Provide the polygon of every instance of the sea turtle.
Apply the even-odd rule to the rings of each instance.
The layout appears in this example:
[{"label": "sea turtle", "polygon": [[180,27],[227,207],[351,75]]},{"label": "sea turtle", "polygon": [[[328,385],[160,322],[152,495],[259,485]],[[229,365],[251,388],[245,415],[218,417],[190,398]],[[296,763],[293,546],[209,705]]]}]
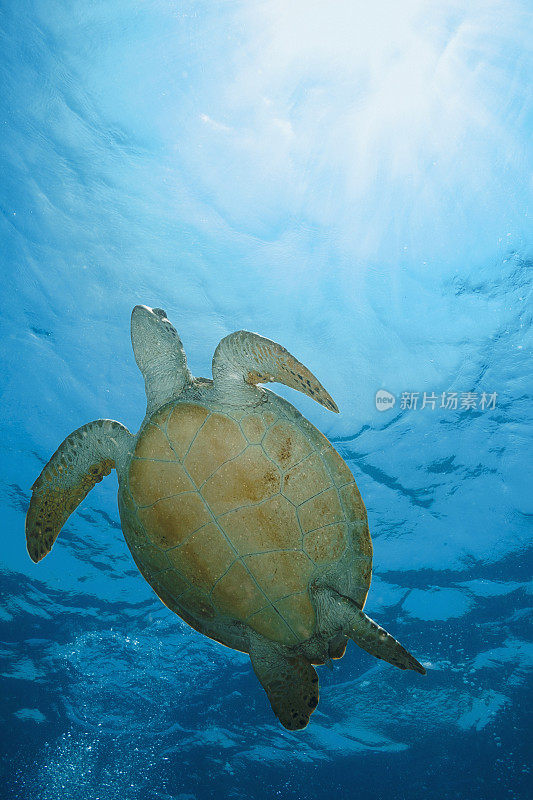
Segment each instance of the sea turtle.
[{"label": "sea turtle", "polygon": [[280,722],[290,730],[304,729],[318,702],[318,676],[313,666],[344,655],[348,638],[373,655],[403,669],[426,672],[417,660],[362,611],[371,580],[372,547],[365,508],[351,471],[327,439],[286,400],[258,385],[274,380],[301,391],[336,413],[336,404],[311,372],[280,345],[254,333],[239,331],[223,338],[214,352],[211,380],[191,376],[181,341],[164,310],[137,305],[132,312],[131,333],[134,356],[146,382],[147,412],[139,432],[134,436],[117,421],[99,420],[84,425],[66,438],[36,480],[26,520],[27,550],[36,563],[49,552],[66,520],[96,483],[116,467],[119,483],[118,502],[124,536],[138,568],[164,604],[196,630],[229,647],[246,652]]}]

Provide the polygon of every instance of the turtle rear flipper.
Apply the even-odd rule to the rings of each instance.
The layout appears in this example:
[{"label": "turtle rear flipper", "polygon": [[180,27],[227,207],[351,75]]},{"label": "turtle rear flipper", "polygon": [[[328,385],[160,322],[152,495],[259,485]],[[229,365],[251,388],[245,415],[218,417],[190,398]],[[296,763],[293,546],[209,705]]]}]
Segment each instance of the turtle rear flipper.
[{"label": "turtle rear flipper", "polygon": [[254,671],[266,692],[274,712],[284,727],[290,730],[299,730],[305,728],[318,703],[319,696],[318,687],[318,675],[308,660],[269,641],[255,638],[250,645],[250,657]]},{"label": "turtle rear flipper", "polygon": [[360,647],[372,655],[387,662],[396,667],[403,670],[414,670],[421,674],[426,674],[426,670],[410,652],[405,648],[390,634],[371,619],[351,600],[340,595],[336,595],[335,601],[339,603],[344,625],[344,633]]},{"label": "turtle rear flipper", "polygon": [[128,450],[129,440],[133,438],[127,429],[119,423],[111,420],[97,420],[81,427],[69,435],[59,447],[32,486],[32,496],[26,518],[26,537],[28,553],[34,562],[38,562],[48,554],[67,519],[98,481],[110,473],[123,453]]},{"label": "turtle rear flipper", "polygon": [[413,670],[421,674],[426,674],[426,670],[411,653],[398,642],[395,638],[367,616],[362,610],[357,609],[358,613],[351,621],[351,625],[347,632],[348,636],[361,648],[378,658],[384,660],[402,670]]}]

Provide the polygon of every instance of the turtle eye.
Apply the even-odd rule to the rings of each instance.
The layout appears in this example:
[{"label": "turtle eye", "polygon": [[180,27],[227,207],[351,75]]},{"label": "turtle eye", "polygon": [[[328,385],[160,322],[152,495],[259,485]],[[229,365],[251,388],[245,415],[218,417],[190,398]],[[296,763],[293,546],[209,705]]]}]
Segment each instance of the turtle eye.
[{"label": "turtle eye", "polygon": [[158,315],[159,317],[164,318],[167,316],[166,313],[166,311],[160,308],[153,308],[152,310],[154,314]]}]

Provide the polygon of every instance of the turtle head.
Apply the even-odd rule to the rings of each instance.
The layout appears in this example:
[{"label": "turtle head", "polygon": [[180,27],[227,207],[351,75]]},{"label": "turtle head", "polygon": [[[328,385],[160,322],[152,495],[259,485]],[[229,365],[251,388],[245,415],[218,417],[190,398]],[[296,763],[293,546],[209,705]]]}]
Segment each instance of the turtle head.
[{"label": "turtle head", "polygon": [[174,344],[179,337],[176,330],[169,321],[166,313],[163,309],[150,307],[143,305],[136,305],[132,311],[131,320],[131,331],[132,343],[136,360],[141,370],[144,369],[139,361],[144,359],[144,351],[146,347],[153,355],[155,349]]},{"label": "turtle head", "polygon": [[177,331],[168,319],[166,312],[159,308],[153,308],[143,305],[136,305],[131,314],[131,339],[136,362],[144,377],[148,404],[148,411],[152,411],[181,392],[184,387],[192,378],[188,369],[184,349]]}]

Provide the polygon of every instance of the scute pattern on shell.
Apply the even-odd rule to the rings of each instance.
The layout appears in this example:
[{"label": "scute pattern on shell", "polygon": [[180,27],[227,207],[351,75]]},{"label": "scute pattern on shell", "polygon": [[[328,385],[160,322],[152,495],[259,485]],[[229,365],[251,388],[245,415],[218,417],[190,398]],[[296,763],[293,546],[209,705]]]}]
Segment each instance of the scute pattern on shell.
[{"label": "scute pattern on shell", "polygon": [[[222,411],[194,403],[174,402],[156,413],[140,435],[129,471],[129,489],[124,492],[132,532],[127,541],[139,566],[164,603],[179,614],[184,612],[206,622],[221,614],[245,623],[269,639],[288,645],[306,640],[314,633],[315,617],[308,590],[309,582],[335,564],[349,547],[369,561],[369,541],[365,510],[350,471],[325,437],[315,446],[311,437],[278,409]],[[364,582],[364,564],[357,567]]]}]

